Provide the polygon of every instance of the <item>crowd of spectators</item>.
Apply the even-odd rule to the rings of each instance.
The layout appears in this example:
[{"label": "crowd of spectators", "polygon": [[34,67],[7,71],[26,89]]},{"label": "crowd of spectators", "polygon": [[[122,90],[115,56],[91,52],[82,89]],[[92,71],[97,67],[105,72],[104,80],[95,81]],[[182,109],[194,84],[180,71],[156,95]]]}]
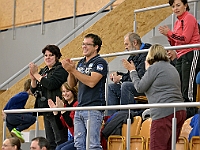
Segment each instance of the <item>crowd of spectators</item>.
[{"label": "crowd of spectators", "polygon": [[[125,73],[117,71],[111,73],[109,76],[112,82],[108,85],[107,102],[108,105],[119,105],[138,104],[142,102],[136,101],[133,97],[142,96],[146,96],[149,104],[162,103],[171,103],[192,102],[196,102],[197,84],[200,84],[200,59],[199,48],[186,48],[178,50],[166,50],[162,45],[156,44],[143,43],[139,35],[133,32],[129,32],[124,37],[124,44],[127,51],[141,50],[141,53],[132,54],[126,59],[122,60],[123,65],[127,72]],[[42,51],[44,58],[45,67],[39,70],[38,66],[31,62],[29,65],[29,72],[30,78],[25,82],[24,91],[19,93],[11,98],[6,105],[4,110],[15,109],[23,109],[30,95],[35,95],[35,103],[34,108],[56,108],[73,107],[96,106],[106,106],[105,94],[106,94],[105,88],[108,71],[108,64],[99,54],[102,44],[102,40],[98,35],[90,33],[83,38],[82,49],[84,57],[77,64],[69,58],[64,58],[61,62],[59,61],[62,55],[57,45],[47,45]],[[102,150],[100,135],[104,114],[104,110],[78,110],[74,111],[57,111],[40,113],[39,115],[43,115],[46,138],[42,137],[37,137],[32,140],[30,149],[41,150],[39,149],[50,150],[86,150],[86,135],[90,134],[89,145],[89,149]],[[195,17],[189,13],[189,6],[187,0],[168,0],[173,12],[177,17],[173,30],[165,25],[159,27],[159,32],[168,38],[170,45],[173,46],[200,43],[200,36],[199,25]],[[150,149],[158,150],[166,150],[171,149],[172,129],[173,108],[151,108],[147,110],[152,120],[150,139]],[[6,114],[2,110],[2,116],[5,121],[10,132],[13,137],[5,139],[1,149],[7,149],[12,148],[16,150],[20,150],[24,140],[21,134],[22,131],[30,127],[35,122],[36,118],[33,113],[21,114]],[[176,110],[177,126],[176,139],[178,139],[184,121],[197,113],[197,108],[193,107],[187,108],[179,106]],[[133,109],[134,114],[142,116],[144,109]],[[117,112],[122,110],[108,110],[107,116],[111,116]],[[143,53],[142,49],[149,49],[148,53]],[[67,139],[70,132],[73,139]],[[88,120],[90,120],[90,126],[88,126]]]}]

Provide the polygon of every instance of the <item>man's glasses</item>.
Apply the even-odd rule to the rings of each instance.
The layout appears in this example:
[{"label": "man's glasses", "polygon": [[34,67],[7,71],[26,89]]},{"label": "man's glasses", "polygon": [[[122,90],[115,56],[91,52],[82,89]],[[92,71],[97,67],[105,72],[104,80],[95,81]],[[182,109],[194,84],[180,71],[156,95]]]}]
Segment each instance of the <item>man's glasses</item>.
[{"label": "man's glasses", "polygon": [[82,43],[82,46],[94,46],[94,44],[84,43]]}]

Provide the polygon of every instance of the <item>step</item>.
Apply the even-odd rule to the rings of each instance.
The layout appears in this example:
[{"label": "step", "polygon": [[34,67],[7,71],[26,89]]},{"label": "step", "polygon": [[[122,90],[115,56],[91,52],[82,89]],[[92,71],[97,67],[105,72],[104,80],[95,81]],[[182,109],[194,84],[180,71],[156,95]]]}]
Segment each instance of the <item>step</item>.
[{"label": "step", "polygon": [[29,150],[30,148],[31,142],[26,142],[21,144],[21,149],[24,150]]},{"label": "step", "polygon": [[149,38],[149,42],[152,44],[159,44],[165,46],[163,47],[167,46],[171,46],[170,45],[166,36],[162,35],[158,36],[156,36]]},{"label": "step", "polygon": [[[35,130],[29,130],[31,131],[27,132],[22,131],[23,136],[25,140],[25,142],[31,142],[31,141],[35,136]],[[39,130],[38,132],[38,136],[46,137],[45,132],[45,130]]]}]

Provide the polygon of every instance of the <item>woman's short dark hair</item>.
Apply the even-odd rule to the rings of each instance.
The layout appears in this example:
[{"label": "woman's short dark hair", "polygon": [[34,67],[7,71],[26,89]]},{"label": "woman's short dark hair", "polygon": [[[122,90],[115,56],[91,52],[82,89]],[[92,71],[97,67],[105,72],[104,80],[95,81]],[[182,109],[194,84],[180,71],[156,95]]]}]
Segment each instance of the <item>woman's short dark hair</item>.
[{"label": "woman's short dark hair", "polygon": [[[188,3],[188,1],[186,0],[181,0],[181,1],[185,6],[187,3],[186,11],[189,11],[190,9]],[[175,0],[169,0],[169,5],[172,6]]]},{"label": "woman's short dark hair", "polygon": [[42,49],[42,53],[45,54],[46,50],[47,50],[53,54],[59,59],[60,59],[62,55],[58,46],[54,45],[47,45],[46,47]]},{"label": "woman's short dark hair", "polygon": [[97,53],[99,52],[101,48],[102,42],[101,38],[97,35],[93,34],[88,34],[83,38],[89,38],[93,39],[94,46],[97,45],[98,46]]}]

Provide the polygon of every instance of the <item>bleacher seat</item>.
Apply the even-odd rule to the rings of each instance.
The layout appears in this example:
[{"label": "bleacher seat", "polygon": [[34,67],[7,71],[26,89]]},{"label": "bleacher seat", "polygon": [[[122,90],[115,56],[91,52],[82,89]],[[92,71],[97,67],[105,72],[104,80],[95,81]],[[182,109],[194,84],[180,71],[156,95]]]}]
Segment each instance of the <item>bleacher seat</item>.
[{"label": "bleacher seat", "polygon": [[192,129],[190,125],[190,124],[192,117],[191,117],[186,120],[185,121],[182,127],[180,135],[178,140],[176,144],[176,150],[188,150],[189,148],[189,143],[188,138],[190,133]]},{"label": "bleacher seat", "polygon": [[[107,145],[108,150],[125,150],[126,148],[126,144],[127,128],[127,124],[123,124],[122,129],[122,136],[118,135],[113,135],[109,136],[107,144],[108,146]],[[130,130],[130,137],[137,135],[139,135],[141,125],[142,121],[142,118],[140,116],[136,116],[134,117],[134,121],[131,125]]]},{"label": "bleacher seat", "polygon": [[200,136],[193,136],[190,141],[190,150],[200,150]]},{"label": "bleacher seat", "polygon": [[135,136],[132,136],[130,142],[130,149],[133,150],[131,149],[136,150],[134,149],[141,150],[149,150],[150,136],[150,131],[152,119],[150,118],[149,118],[143,122],[141,127],[140,134]]}]

